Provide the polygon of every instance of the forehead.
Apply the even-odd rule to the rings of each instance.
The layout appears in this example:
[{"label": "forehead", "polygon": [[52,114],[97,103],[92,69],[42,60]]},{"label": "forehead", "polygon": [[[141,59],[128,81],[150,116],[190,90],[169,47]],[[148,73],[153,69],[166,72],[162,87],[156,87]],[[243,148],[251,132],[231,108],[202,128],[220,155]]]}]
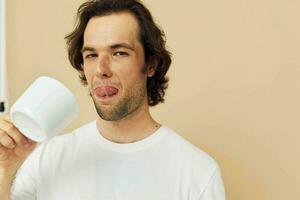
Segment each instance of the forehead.
[{"label": "forehead", "polygon": [[121,13],[116,13],[105,16],[94,17],[90,19],[86,27],[84,34],[84,45],[92,46],[99,45],[109,45],[113,43],[120,42],[124,42],[129,43],[133,45],[138,45],[135,43],[139,43],[138,34],[139,36],[139,27],[137,19],[131,14],[127,12],[123,12]]}]

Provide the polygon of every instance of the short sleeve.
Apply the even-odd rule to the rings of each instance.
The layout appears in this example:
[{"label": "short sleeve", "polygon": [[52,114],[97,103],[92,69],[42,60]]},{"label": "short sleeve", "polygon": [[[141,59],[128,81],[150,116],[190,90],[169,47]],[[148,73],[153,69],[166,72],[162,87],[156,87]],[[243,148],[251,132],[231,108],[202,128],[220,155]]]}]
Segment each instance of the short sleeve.
[{"label": "short sleeve", "polygon": [[210,179],[206,187],[200,195],[198,199],[196,200],[224,200],[226,199],[225,194],[224,186],[220,170],[221,169],[217,168],[216,169],[214,173]]},{"label": "short sleeve", "polygon": [[11,188],[11,200],[35,200],[36,198],[36,193],[38,166],[40,156],[42,147],[41,146],[43,145],[39,145],[28,157],[23,163],[17,172]]}]

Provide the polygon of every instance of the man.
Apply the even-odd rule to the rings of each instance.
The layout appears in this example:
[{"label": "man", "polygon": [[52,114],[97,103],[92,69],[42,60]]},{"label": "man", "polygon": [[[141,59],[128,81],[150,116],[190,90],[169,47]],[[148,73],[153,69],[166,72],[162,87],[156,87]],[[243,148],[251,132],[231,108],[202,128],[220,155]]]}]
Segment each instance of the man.
[{"label": "man", "polygon": [[1,199],[16,199],[29,200],[33,199],[50,200],[92,200],[96,199],[111,200],[225,200],[222,180],[218,166],[214,160],[170,129],[156,122],[149,113],[149,106],[153,106],[163,101],[168,81],[165,77],[171,62],[170,53],[166,50],[163,32],[156,26],[148,10],[138,0],[99,0],[85,2],[78,10],[79,21],[74,31],[66,37],[68,46],[69,56],[72,66],[79,71],[82,82],[87,85],[99,116],[97,120],[83,126],[69,134],[58,136],[48,142],[40,145],[31,153],[36,144],[26,138],[7,120],[1,120],[0,161]]}]

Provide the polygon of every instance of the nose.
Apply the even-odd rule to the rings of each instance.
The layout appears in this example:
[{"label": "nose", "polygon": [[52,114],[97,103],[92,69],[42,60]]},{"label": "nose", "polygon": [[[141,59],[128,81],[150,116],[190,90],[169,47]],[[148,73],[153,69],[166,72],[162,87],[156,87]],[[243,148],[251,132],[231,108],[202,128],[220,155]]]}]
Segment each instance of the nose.
[{"label": "nose", "polygon": [[111,66],[111,62],[109,56],[103,55],[101,56],[99,56],[98,59],[96,74],[99,78],[108,78],[112,76]]}]

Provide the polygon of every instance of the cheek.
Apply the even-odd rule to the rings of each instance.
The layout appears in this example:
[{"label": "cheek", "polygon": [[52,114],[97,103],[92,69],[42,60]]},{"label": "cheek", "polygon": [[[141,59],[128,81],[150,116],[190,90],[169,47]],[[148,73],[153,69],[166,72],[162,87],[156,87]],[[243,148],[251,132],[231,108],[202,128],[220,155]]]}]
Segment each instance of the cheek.
[{"label": "cheek", "polygon": [[88,85],[90,85],[92,80],[91,81],[92,77],[92,71],[87,69],[86,67],[83,67],[83,71],[87,81]]},{"label": "cheek", "polygon": [[147,78],[145,74],[142,74],[140,70],[136,70],[138,71],[134,73],[127,73],[121,81],[122,81],[122,83],[127,90],[131,90],[133,88],[137,88],[144,87],[144,86],[146,83]]}]

